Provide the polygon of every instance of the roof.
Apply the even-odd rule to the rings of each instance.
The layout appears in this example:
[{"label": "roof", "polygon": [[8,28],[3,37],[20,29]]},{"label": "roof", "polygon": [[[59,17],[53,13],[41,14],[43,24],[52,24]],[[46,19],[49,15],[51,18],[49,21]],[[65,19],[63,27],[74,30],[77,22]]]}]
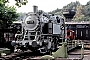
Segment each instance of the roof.
[{"label": "roof", "polygon": [[22,21],[20,20],[16,21],[12,22],[14,23],[22,23]]},{"label": "roof", "polygon": [[90,21],[86,21],[76,22],[72,21],[70,22],[65,22],[65,24],[90,24]]}]

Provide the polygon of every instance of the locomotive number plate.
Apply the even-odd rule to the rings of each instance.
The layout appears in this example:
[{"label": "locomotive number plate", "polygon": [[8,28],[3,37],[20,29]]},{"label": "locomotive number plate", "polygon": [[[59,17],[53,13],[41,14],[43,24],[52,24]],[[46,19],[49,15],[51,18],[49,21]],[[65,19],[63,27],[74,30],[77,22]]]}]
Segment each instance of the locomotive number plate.
[{"label": "locomotive number plate", "polygon": [[34,24],[34,21],[27,21],[27,24]]}]

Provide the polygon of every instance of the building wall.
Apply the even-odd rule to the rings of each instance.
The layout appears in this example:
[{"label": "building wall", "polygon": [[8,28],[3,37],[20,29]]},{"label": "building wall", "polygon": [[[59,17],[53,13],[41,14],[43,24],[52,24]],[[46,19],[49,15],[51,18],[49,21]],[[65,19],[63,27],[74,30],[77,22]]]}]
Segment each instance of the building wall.
[{"label": "building wall", "polygon": [[86,40],[90,40],[90,24],[66,24],[67,28],[68,29],[73,30],[75,34],[75,39]]}]

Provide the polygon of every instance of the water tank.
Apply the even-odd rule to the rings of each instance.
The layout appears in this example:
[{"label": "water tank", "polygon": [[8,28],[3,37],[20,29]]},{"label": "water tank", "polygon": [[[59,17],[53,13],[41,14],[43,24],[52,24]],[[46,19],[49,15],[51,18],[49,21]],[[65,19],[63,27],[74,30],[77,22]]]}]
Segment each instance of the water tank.
[{"label": "water tank", "polygon": [[72,20],[72,19],[76,13],[76,11],[71,9],[65,9],[67,10],[63,11],[63,14],[66,19],[66,21],[71,20]]}]

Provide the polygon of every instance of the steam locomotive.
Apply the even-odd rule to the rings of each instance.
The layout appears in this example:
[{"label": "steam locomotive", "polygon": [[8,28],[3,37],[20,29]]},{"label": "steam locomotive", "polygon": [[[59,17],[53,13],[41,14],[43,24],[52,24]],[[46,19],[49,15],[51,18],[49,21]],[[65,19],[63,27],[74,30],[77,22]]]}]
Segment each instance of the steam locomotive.
[{"label": "steam locomotive", "polygon": [[[17,44],[17,48],[22,49],[22,48],[25,49],[29,49],[33,51],[39,51],[41,53],[46,53],[54,50],[58,48],[60,43],[61,42],[66,40],[66,35],[65,37],[66,33],[64,20],[60,15],[50,14],[45,12],[41,10],[38,11],[37,6],[34,6],[34,12],[27,13],[25,17],[24,18],[23,20],[22,18],[22,24],[21,22],[22,27],[21,31],[17,31],[19,32],[14,36],[17,38],[15,41],[12,41],[12,46],[16,46]],[[22,33],[19,33],[20,32]]]}]

